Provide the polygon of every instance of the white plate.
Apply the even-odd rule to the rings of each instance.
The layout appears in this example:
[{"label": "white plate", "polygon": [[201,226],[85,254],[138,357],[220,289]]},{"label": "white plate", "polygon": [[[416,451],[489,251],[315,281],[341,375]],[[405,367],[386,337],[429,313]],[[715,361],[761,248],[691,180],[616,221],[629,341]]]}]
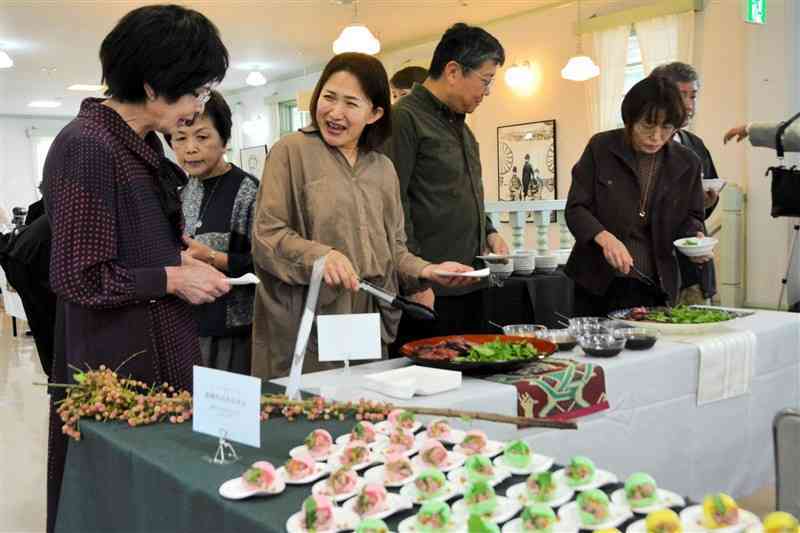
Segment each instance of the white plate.
[{"label": "white plate", "polygon": [[356,495],[362,489],[365,484],[364,479],[358,478],[356,485],[353,491],[336,495],[327,492],[328,488],[327,484],[330,479],[324,479],[317,482],[312,486],[312,494],[317,495],[323,495],[333,500],[334,502],[339,503],[349,499]]},{"label": "white plate", "polygon": [[[354,530],[360,521],[358,515],[348,510],[334,507],[333,512],[334,521],[333,528],[322,530],[316,530],[315,533],[335,533],[341,531]],[[290,517],[286,523],[286,527],[287,533],[308,533],[308,530],[301,526],[303,512],[297,512]]]},{"label": "white plate", "polygon": [[[362,519],[367,518],[371,518],[383,520],[391,516],[396,513],[413,508],[412,502],[408,499],[400,495],[392,493],[387,493],[387,506],[385,510],[379,513],[361,516]],[[358,497],[348,500],[342,507],[356,514],[355,507]]]},{"label": "white plate", "polygon": [[609,518],[604,522],[594,525],[589,525],[581,524],[579,516],[579,509],[577,501],[573,501],[562,506],[558,512],[558,517],[565,523],[578,525],[582,529],[591,530],[593,531],[605,529],[615,528],[620,525],[633,516],[626,506],[619,506],[613,503],[609,505]]},{"label": "white plate", "polygon": [[[391,425],[389,424],[388,420],[384,420],[374,425],[375,431],[382,434],[387,435],[391,433],[392,429]],[[409,431],[413,434],[417,432],[423,425],[418,421],[416,421],[410,430],[405,431]]]},{"label": "white plate", "polygon": [[[382,453],[375,451],[368,447],[370,452],[366,460],[360,463],[348,466],[353,470],[359,471],[381,461]],[[342,466],[341,460],[341,454],[329,456],[327,463],[331,467],[331,471]]]},{"label": "white plate", "polygon": [[652,512],[671,507],[681,507],[685,506],[685,500],[679,495],[673,492],[657,488],[658,502],[652,505],[635,508],[631,507],[627,500],[624,489],[617,489],[611,496],[611,501],[616,504],[628,506],[634,513],[647,515]]},{"label": "white plate", "polygon": [[[552,529],[553,533],[578,533],[579,529],[577,525],[557,520]],[[522,526],[522,518],[517,518],[504,525],[501,531],[503,533],[523,533]]]},{"label": "white plate", "polygon": [[417,440],[423,442],[429,439],[438,440],[444,443],[449,444],[456,444],[460,443],[464,438],[467,432],[460,430],[451,428],[449,434],[445,437],[432,437],[427,434],[427,427],[424,431],[417,435]]},{"label": "white plate", "polygon": [[486,263],[508,261],[506,260],[514,259],[515,255],[511,254],[501,255],[503,254],[498,254],[490,253],[492,254],[480,255],[476,256],[476,258],[486,261]]},{"label": "white plate", "polygon": [[494,459],[495,466],[499,466],[508,469],[512,474],[519,475],[529,475],[533,473],[538,473],[547,471],[553,464],[554,460],[553,458],[533,453],[530,465],[527,468],[523,469],[513,467],[507,464],[503,456],[501,455]]},{"label": "white plate", "polygon": [[[516,500],[502,496],[497,496],[497,507],[489,519],[491,521],[497,524],[501,524],[511,519],[520,511],[522,507]],[[469,510],[464,499],[455,502],[452,507],[452,511],[453,515],[458,517],[465,521],[469,518]]]},{"label": "white plate", "polygon": [[409,483],[403,486],[399,494],[411,500],[416,505],[420,505],[427,501],[447,501],[460,494],[459,490],[454,483],[448,482],[445,485],[443,493],[439,496],[425,500],[420,500],[419,497],[418,491],[414,483]]},{"label": "white plate", "polygon": [[[448,473],[447,478],[457,486],[460,490],[464,491],[469,484],[466,471],[464,467],[460,467],[453,470]],[[495,467],[494,476],[490,481],[491,485],[495,486],[499,484],[510,477],[511,477],[511,472],[504,467]]]},{"label": "white plate", "polygon": [[713,190],[718,193],[725,187],[726,181],[722,179],[716,178],[718,179],[702,179],[703,191]]},{"label": "white plate", "polygon": [[509,487],[506,492],[506,496],[514,498],[523,505],[535,503],[542,503],[553,508],[559,507],[570,501],[574,495],[574,491],[564,483],[556,483],[556,490],[550,500],[543,502],[535,502],[528,497],[527,485],[526,481]]},{"label": "white plate", "polygon": [[342,446],[332,445],[327,454],[320,456],[316,457],[312,455],[306,445],[301,445],[293,448],[289,453],[290,457],[295,458],[306,456],[310,456],[316,461],[324,461],[342,450]]},{"label": "white plate", "polygon": [[286,484],[282,477],[278,476],[275,480],[270,488],[266,490],[260,489],[255,489],[247,485],[241,477],[236,478],[226,481],[219,487],[218,491],[221,496],[227,499],[236,500],[244,499],[255,496],[270,496],[282,493],[285,489]]},{"label": "white plate", "polygon": [[[506,444],[500,441],[488,440],[484,449],[480,454],[490,458],[492,458],[502,453]],[[468,457],[474,453],[465,449],[458,443],[453,449],[454,452],[460,453]]]},{"label": "white plate", "polygon": [[[618,482],[618,478],[612,473],[601,469],[596,469],[595,475],[592,481],[583,485],[572,487],[575,491],[584,491],[599,488],[607,484]],[[555,483],[564,484],[570,486],[566,481],[566,474],[564,468],[555,472],[553,476]]]},{"label": "white plate", "polygon": [[422,470],[429,468],[435,468],[445,473],[455,469],[463,465],[466,459],[465,455],[455,452],[448,452],[447,458],[444,464],[440,466],[428,465],[423,461],[421,455],[416,456],[412,461],[413,466]]},{"label": "white plate", "polygon": [[[373,449],[379,447],[383,442],[388,443],[388,438],[387,436],[376,431],[375,441],[371,443],[366,443]],[[335,443],[343,449],[346,445],[350,443],[351,437],[350,433],[347,433],[336,438]]]},{"label": "white plate", "polygon": [[277,471],[281,478],[289,485],[302,485],[314,482],[328,475],[331,471],[331,467],[326,463],[320,463],[316,463],[315,474],[296,480],[291,480],[288,475],[288,474],[283,466],[279,467]]},{"label": "white plate", "polygon": [[226,278],[229,284],[233,286],[241,285],[258,284],[260,283],[260,279],[253,273],[247,273],[237,278]]},{"label": "white plate", "polygon": [[[398,527],[398,533],[419,533],[420,531],[416,526],[416,516],[412,516],[403,520]],[[466,524],[457,520],[454,517],[451,522],[453,526],[444,531],[447,533],[468,533],[467,530]]]},{"label": "white plate", "polygon": [[385,474],[385,465],[382,464],[371,468],[364,473],[364,479],[369,483],[375,483],[394,488],[401,487],[413,481],[419,473],[418,469],[412,465],[412,475],[398,482],[394,482],[390,483],[386,481]]},{"label": "white plate", "polygon": [[[386,453],[390,445],[390,441],[388,439],[384,442],[374,447],[374,456],[377,462],[383,463],[387,460]],[[409,449],[401,454],[406,457],[410,458],[418,452],[420,448],[420,441],[415,438],[413,447]]]},{"label": "white plate", "polygon": [[434,274],[445,277],[456,277],[479,278],[484,278],[490,275],[490,268],[483,268],[485,269],[476,270],[468,272],[456,272],[434,271]]},{"label": "white plate", "polygon": [[680,517],[687,531],[697,531],[704,532],[709,531],[715,533],[739,533],[760,524],[759,518],[751,512],[743,509],[739,509],[740,519],[738,524],[733,526],[711,530],[702,527],[703,509],[701,505],[695,505],[685,509],[680,513]]}]

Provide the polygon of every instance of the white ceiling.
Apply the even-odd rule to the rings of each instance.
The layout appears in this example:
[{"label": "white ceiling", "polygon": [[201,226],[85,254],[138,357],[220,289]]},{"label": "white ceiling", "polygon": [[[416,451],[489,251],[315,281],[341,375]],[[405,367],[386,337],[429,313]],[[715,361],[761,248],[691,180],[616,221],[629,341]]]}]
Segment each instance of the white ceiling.
[{"label": "white ceiling", "polygon": [[[12,69],[0,70],[0,115],[74,115],[81,99],[88,95],[65,90],[71,83],[96,84],[100,83],[99,44],[120,17],[132,9],[152,2],[121,0],[24,1],[0,0],[0,48],[8,52],[16,63]],[[340,0],[265,0],[259,1],[207,0],[182,2],[186,6],[199,10],[217,25],[231,55],[231,67],[222,87],[229,90],[242,87],[250,66],[261,65],[268,79],[283,79],[301,74],[304,67],[324,64],[332,56],[331,45],[343,26],[352,22],[353,6],[338,5]],[[460,21],[477,24],[552,4],[561,4],[564,0],[360,0],[359,20],[367,25],[380,39],[385,50],[424,40],[432,40],[451,24]],[[60,108],[39,110],[27,107],[27,103],[34,99],[60,99],[64,103]],[[617,2],[590,0],[584,4],[624,4],[625,0]],[[54,72],[42,71],[54,68]]]}]

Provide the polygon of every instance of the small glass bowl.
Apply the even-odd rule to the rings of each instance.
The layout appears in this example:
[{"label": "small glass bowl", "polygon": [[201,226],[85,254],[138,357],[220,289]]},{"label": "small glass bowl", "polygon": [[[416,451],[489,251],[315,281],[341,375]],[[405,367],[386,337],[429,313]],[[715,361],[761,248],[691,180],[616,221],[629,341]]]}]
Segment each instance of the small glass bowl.
[{"label": "small glass bowl", "polygon": [[586,330],[595,330],[598,328],[603,327],[610,321],[606,318],[600,317],[579,317],[569,319],[569,330],[576,336],[583,334]]},{"label": "small glass bowl", "polygon": [[541,332],[537,332],[536,336],[541,339],[551,342],[557,345],[559,351],[570,351],[576,346],[578,342],[576,338],[568,328],[564,329],[551,329]]},{"label": "small glass bowl", "polygon": [[613,331],[615,337],[625,339],[625,348],[631,350],[646,350],[652,348],[658,340],[659,335],[657,331],[644,328],[630,327],[618,328]]},{"label": "small glass bowl", "polygon": [[538,334],[547,331],[547,327],[542,325],[534,324],[516,324],[512,325],[503,326],[503,331],[505,335],[513,336],[528,337],[534,338],[539,336]]},{"label": "small glass bowl", "polygon": [[608,331],[607,333],[591,334],[582,335],[577,338],[579,344],[587,356],[594,357],[605,357],[603,358],[613,357],[619,354],[626,344],[626,339],[618,337]]}]

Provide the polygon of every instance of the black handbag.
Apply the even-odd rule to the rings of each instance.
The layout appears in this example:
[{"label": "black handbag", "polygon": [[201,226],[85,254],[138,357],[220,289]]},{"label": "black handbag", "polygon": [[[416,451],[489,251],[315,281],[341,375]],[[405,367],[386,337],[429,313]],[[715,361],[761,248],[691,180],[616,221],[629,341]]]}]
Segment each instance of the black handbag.
[{"label": "black handbag", "polygon": [[780,165],[768,168],[765,175],[772,175],[771,191],[772,201],[771,216],[775,218],[780,217],[800,217],[800,169],[795,165],[788,168],[783,164],[784,150],[782,139],[785,130],[800,116],[799,112],[778,127],[776,133],[776,150]]}]

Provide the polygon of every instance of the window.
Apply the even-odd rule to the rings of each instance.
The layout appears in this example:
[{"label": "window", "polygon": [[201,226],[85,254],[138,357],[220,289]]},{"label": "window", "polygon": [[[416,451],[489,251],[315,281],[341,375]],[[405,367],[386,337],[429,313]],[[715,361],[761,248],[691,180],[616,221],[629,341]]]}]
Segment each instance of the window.
[{"label": "window", "polygon": [[[626,61],[624,87],[619,99],[619,109],[625,95],[635,84],[645,78],[645,74],[639,39],[634,28],[632,27],[628,38],[627,57]],[[623,127],[621,113],[618,119],[618,127]]]},{"label": "window", "polygon": [[296,131],[311,123],[309,112],[299,110],[296,99],[279,103],[279,115],[280,137]]}]

